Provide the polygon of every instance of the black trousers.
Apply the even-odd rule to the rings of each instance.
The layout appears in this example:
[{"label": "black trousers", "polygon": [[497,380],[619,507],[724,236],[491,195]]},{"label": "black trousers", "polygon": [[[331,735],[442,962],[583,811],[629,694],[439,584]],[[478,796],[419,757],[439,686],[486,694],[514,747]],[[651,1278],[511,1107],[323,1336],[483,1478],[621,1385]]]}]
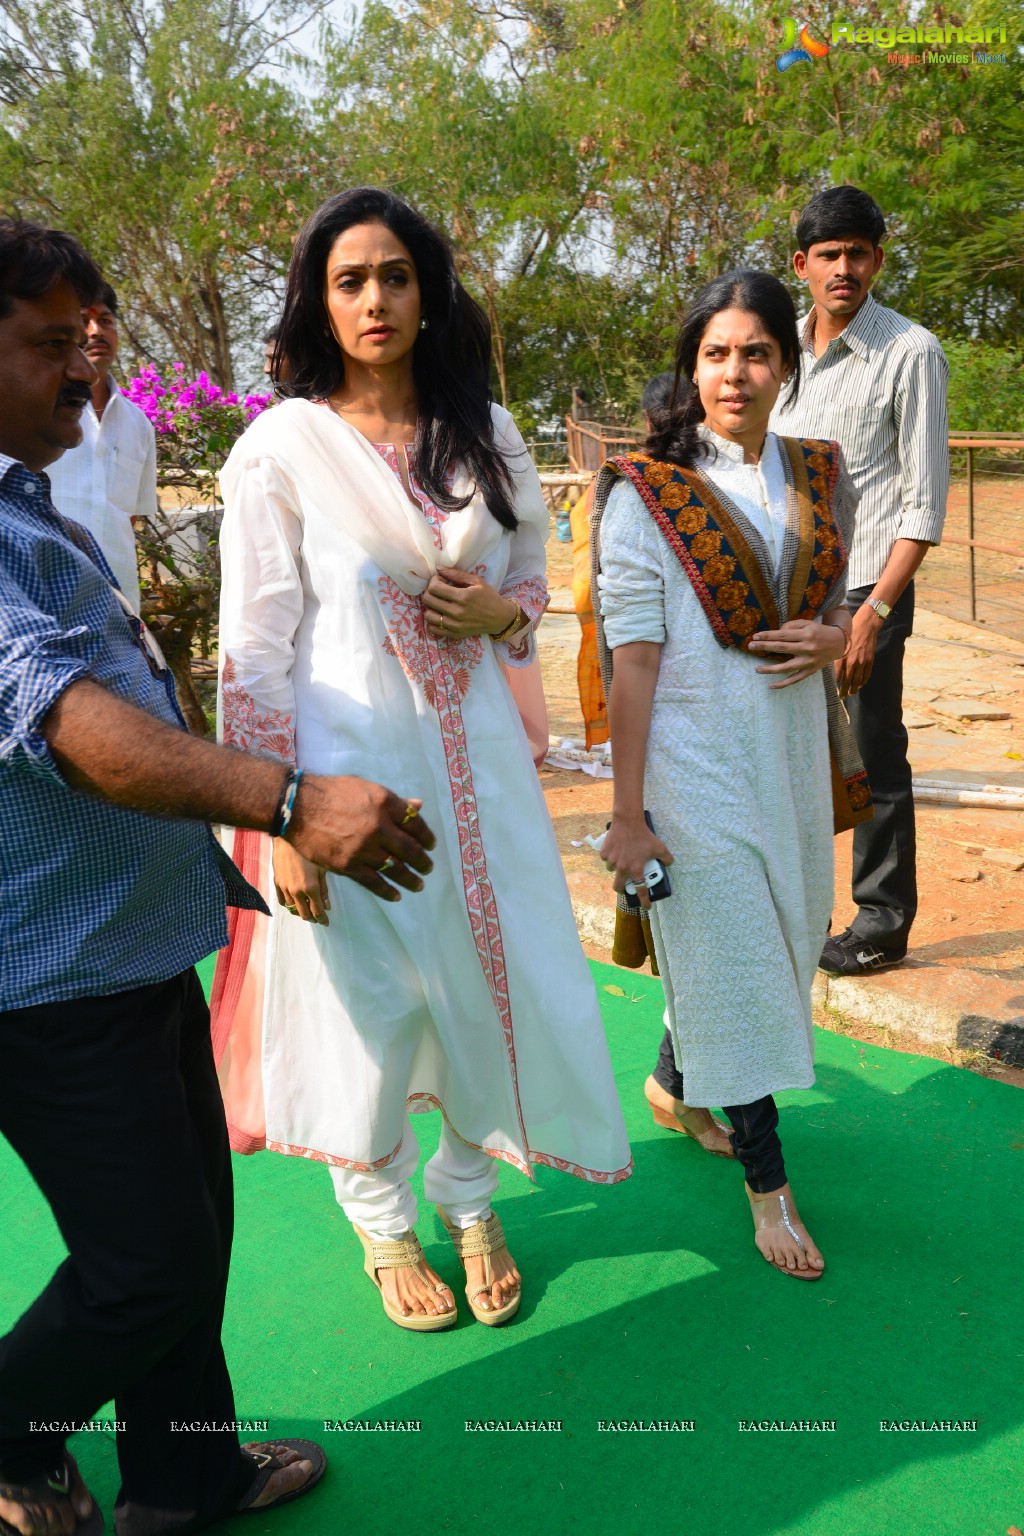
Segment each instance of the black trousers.
[{"label": "black trousers", "polygon": [[[906,943],[917,911],[916,850],[915,819],[907,736],[902,717],[903,667],[906,641],[913,629],[914,585],[910,584],[879,631],[874,669],[865,688],[845,701],[873,794],[874,817],[854,828],[852,893],[859,910],[852,926],[856,935],[883,948],[901,949]],[[872,589],[866,586],[847,594],[851,612],[859,608]]]},{"label": "black trousers", "polygon": [[[778,1111],[773,1097],[769,1095],[748,1104],[722,1107],[733,1129],[730,1138],[733,1149],[744,1170],[747,1184],[755,1193],[766,1194],[781,1188],[787,1181],[780,1139],[778,1133]],[[670,1032],[666,1029],[662,1042],[658,1063],[653,1074],[657,1083],[678,1100],[685,1101],[683,1077],[676,1066]]]},{"label": "black trousers", "polygon": [[86,1421],[111,1397],[126,1429],[116,1437],[122,1485],[115,1511],[121,1536],[144,1536],[170,1525],[204,1524],[231,1509],[254,1478],[254,1463],[242,1453],[233,1428],[213,1433],[174,1432],[172,1422],[234,1421],[233,1396],[220,1338],[232,1238],[233,1191],[226,1123],[212,1056],[207,1006],[196,973],[191,969],[167,982],[107,997],[93,997],[0,1013],[0,1129],[27,1166],[52,1209],[70,1254],[38,1298],[0,1341],[0,1477],[17,1482],[58,1462],[65,1435],[30,1431],[30,1423]]}]

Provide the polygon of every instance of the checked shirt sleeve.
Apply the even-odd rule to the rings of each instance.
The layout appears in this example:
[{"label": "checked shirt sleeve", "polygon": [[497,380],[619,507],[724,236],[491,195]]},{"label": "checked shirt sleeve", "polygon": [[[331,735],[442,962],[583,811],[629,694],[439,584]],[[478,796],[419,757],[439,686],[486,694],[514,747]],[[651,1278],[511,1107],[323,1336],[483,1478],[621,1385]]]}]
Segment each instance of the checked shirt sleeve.
[{"label": "checked shirt sleeve", "polygon": [[56,701],[71,684],[90,673],[89,658],[95,642],[86,623],[63,628],[54,618],[39,609],[11,573],[0,549],[0,766],[18,765],[63,783],[63,779],[42,732],[43,720]]}]

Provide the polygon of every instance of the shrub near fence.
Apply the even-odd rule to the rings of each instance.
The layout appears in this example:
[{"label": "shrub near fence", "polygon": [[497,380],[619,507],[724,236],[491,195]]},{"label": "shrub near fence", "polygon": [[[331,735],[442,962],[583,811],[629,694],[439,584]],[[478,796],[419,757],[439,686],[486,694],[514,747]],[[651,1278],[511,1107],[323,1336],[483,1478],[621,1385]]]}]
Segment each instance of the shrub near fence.
[{"label": "shrub near fence", "polygon": [[271,394],[239,395],[223,391],[202,372],[194,381],[185,378],[183,363],[175,363],[168,378],[148,367],[126,384],[125,395],[145,412],[155,429],[161,505],[156,517],[135,520],[142,592],[142,615],[157,636],[174,676],[180,705],[191,729],[201,735],[210,727],[194,683],[192,661],[195,648],[208,656],[219,602],[220,574],[218,538],[219,512],[216,477],[236,439],[271,402]]}]

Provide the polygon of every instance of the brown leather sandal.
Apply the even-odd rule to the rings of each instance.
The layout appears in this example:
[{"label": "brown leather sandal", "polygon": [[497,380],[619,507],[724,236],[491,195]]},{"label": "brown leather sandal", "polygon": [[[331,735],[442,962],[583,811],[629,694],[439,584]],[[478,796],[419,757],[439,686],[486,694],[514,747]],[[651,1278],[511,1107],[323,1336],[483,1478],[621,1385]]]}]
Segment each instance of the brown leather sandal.
[{"label": "brown leather sandal", "polygon": [[730,1128],[713,1117],[707,1108],[693,1108],[678,1100],[673,1099],[674,1110],[670,1110],[651,1098],[651,1083],[657,1085],[654,1077],[649,1077],[645,1084],[645,1095],[656,1124],[694,1139],[707,1153],[734,1160],[735,1156],[730,1139]]},{"label": "brown leather sandal", "polygon": [[[314,1442],[303,1439],[288,1439],[271,1442],[249,1442],[241,1447],[256,1463],[257,1470],[252,1484],[232,1513],[261,1515],[305,1495],[323,1478],[328,1461],[322,1448]],[[274,1473],[289,1464],[282,1461],[277,1453],[283,1449],[295,1451],[301,1459],[308,1460],[312,1465],[312,1471],[303,1484],[296,1488],[282,1493],[264,1505],[253,1507],[253,1501],[259,1497]]]},{"label": "brown leather sandal", "polygon": [[507,1247],[501,1223],[495,1214],[464,1229],[453,1224],[445,1211],[438,1205],[438,1213],[452,1241],[460,1260],[475,1257],[484,1257],[485,1283],[474,1288],[466,1286],[466,1297],[475,1319],[488,1326],[498,1326],[510,1320],[518,1310],[521,1299],[521,1286],[504,1306],[484,1308],[479,1305],[478,1297],[489,1294],[493,1283],[490,1255]]}]

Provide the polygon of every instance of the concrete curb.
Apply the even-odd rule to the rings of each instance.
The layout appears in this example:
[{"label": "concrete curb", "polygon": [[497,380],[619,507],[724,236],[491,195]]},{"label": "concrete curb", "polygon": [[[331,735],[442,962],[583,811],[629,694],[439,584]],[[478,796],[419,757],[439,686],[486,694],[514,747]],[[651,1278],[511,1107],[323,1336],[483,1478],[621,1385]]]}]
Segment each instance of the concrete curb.
[{"label": "concrete curb", "polygon": [[[854,979],[817,975],[812,994],[814,1003],[841,1019],[844,1025],[884,1029],[905,1040],[959,1051],[976,1050],[1009,1066],[1024,1067],[1024,983],[1009,981],[999,974],[920,963],[910,959],[901,967],[878,975]],[[614,909],[609,902],[597,904],[574,888],[591,882],[568,878],[578,930],[582,941],[611,952],[614,935]]]},{"label": "concrete curb", "polygon": [[958,1051],[976,1050],[1009,1066],[1024,1067],[1024,983],[1008,981],[998,974],[908,961],[900,967],[879,975],[853,979],[817,974],[812,996],[815,1002],[839,1016],[848,1025],[863,1025],[890,1030],[891,1034]]}]

